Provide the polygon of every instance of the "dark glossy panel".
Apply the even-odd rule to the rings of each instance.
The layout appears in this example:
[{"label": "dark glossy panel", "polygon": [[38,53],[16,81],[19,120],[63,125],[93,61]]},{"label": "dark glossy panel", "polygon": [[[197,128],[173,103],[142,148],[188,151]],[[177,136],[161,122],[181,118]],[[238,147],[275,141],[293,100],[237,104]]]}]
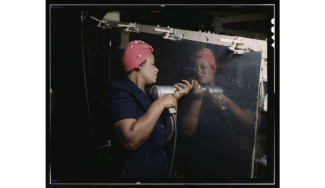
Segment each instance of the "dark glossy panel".
[{"label": "dark glossy panel", "polygon": [[[130,40],[141,40],[151,45],[154,49],[155,63],[159,71],[156,85],[172,85],[175,83],[180,83],[183,78],[189,81],[197,79],[195,69],[191,62],[193,54],[199,50],[205,48],[210,49],[214,54],[217,64],[217,71],[214,75],[215,85],[222,87],[224,96],[231,100],[223,109],[219,106],[213,103],[212,97],[204,97],[201,106],[197,126],[195,133],[191,134],[186,133],[186,119],[188,116],[189,109],[194,99],[192,91],[186,96],[179,100],[178,117],[178,136],[172,176],[180,178],[183,177],[200,177],[227,178],[231,177],[250,178],[253,143],[254,139],[254,130],[256,106],[258,90],[259,72],[261,57],[261,52],[256,52],[252,51],[241,55],[235,55],[225,46],[204,43],[187,40],[173,41],[163,39],[162,36],[143,33],[130,33]],[[118,49],[119,42],[116,40],[112,47],[113,52],[111,62],[111,67],[116,67],[120,66],[120,59],[123,49]],[[171,141],[166,149],[169,160],[171,161],[173,141]],[[111,79],[119,79],[119,75],[112,73]]]}]

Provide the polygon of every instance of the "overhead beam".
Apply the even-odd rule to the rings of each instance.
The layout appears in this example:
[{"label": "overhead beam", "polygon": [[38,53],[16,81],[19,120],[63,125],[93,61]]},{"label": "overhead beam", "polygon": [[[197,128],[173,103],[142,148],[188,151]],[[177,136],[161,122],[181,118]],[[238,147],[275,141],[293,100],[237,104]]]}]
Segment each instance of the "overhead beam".
[{"label": "overhead beam", "polygon": [[227,16],[238,15],[243,14],[239,12],[227,11],[214,11],[213,10],[214,14],[218,14],[223,16]]},{"label": "overhead beam", "polygon": [[224,17],[218,19],[218,23],[223,23],[240,22],[245,21],[260,20],[267,19],[267,14],[265,13],[255,13],[253,14],[248,14],[232,16]]},{"label": "overhead beam", "polygon": [[215,15],[213,16],[218,15],[226,16],[239,15],[243,13],[228,11],[195,11],[197,12],[206,14]]},{"label": "overhead beam", "polygon": [[243,37],[252,38],[263,40],[265,40],[267,38],[267,34],[265,33],[254,32],[250,31],[238,30],[222,28],[221,31],[222,32],[226,34],[227,35],[231,34],[232,35],[239,36]]}]

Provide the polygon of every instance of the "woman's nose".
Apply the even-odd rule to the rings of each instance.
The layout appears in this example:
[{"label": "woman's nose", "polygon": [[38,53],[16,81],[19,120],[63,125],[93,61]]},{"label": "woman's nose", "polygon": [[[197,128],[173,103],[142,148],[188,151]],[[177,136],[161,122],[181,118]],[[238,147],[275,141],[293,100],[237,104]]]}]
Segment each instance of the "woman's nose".
[{"label": "woman's nose", "polygon": [[199,67],[197,70],[197,74],[202,73],[202,71]]}]

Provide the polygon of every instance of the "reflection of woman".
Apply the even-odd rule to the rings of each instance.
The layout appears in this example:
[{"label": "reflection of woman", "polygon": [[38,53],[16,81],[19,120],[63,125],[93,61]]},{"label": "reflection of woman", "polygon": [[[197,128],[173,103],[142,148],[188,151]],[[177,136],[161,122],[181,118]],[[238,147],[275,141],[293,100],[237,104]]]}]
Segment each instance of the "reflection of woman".
[{"label": "reflection of woman", "polygon": [[211,50],[205,48],[196,53],[192,62],[194,67],[197,82],[194,82],[193,93],[185,98],[190,101],[189,105],[186,107],[186,113],[182,119],[180,125],[184,132],[188,135],[187,150],[188,168],[187,172],[189,177],[232,177],[236,175],[233,161],[234,153],[232,133],[232,129],[228,115],[223,111],[221,107],[226,107],[231,115],[241,122],[241,124],[250,125],[254,122],[254,114],[249,110],[243,110],[238,107],[237,104],[223,94],[219,94],[212,96],[204,96],[203,87],[206,86],[215,86],[215,82],[216,64],[214,56]]},{"label": "reflection of woman", "polygon": [[121,168],[120,177],[125,178],[148,178],[150,177],[155,178],[168,177],[168,164],[164,147],[171,138],[174,131],[174,126],[171,117],[164,109],[172,106],[177,110],[178,99],[186,95],[193,86],[186,81],[185,84],[178,83],[174,85],[178,90],[174,95],[174,97],[170,95],[166,95],[153,102],[148,94],[149,88],[145,86],[156,83],[158,70],[154,64],[155,60],[152,54],[153,48],[148,44],[141,41],[131,41],[128,45],[123,54],[122,61],[122,65],[126,74],[123,81],[113,81],[110,85],[108,90],[106,110],[109,117],[109,122],[118,142],[125,150],[119,161],[122,161]]}]

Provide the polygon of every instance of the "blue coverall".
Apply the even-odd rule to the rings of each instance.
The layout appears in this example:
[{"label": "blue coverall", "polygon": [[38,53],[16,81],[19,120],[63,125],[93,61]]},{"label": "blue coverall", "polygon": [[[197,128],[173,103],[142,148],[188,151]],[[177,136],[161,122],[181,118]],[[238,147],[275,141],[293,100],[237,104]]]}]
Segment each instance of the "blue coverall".
[{"label": "blue coverall", "polygon": [[[170,135],[172,131],[172,123],[169,115],[166,110],[164,110],[155,125],[155,126],[147,140],[138,148],[133,152],[128,152],[129,155],[124,159],[121,167],[120,178],[168,178],[169,167],[164,148],[167,142],[167,139]],[[107,116],[109,116],[109,123],[111,126],[118,121],[131,118],[136,119],[144,115],[144,114],[153,102],[151,98],[149,97],[148,92],[150,88],[146,87],[146,93],[142,90],[132,81],[128,77],[124,75],[124,81],[112,81],[108,88],[106,98],[107,102],[106,107]]]}]

